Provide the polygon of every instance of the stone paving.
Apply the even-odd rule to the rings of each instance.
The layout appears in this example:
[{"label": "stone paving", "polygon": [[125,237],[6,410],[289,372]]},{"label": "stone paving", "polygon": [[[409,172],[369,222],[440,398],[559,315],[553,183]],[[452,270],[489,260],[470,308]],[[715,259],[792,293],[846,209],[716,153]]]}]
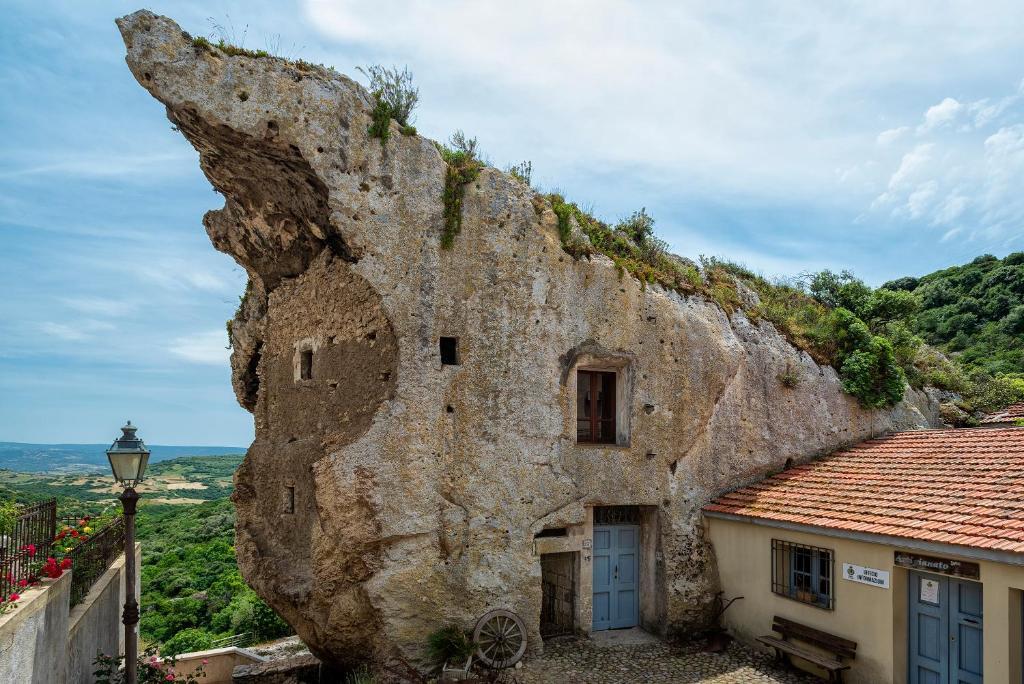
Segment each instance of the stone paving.
[{"label": "stone paving", "polygon": [[697,646],[673,646],[662,642],[624,645],[597,645],[585,638],[546,643],[544,656],[525,661],[523,667],[514,672],[515,681],[521,684],[565,684],[569,683],[604,684],[663,682],[686,684],[804,684],[822,681],[811,676],[784,670],[775,665],[771,656],[733,642],[724,654],[703,653]]}]

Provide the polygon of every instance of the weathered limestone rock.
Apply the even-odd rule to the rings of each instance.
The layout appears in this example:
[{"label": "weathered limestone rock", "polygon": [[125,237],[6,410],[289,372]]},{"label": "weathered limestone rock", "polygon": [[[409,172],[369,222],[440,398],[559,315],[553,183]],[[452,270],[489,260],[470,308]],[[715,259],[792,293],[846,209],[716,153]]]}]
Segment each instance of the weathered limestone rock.
[{"label": "weathered limestone rock", "polygon": [[[937,423],[937,403],[914,391],[893,411],[866,411],[842,391],[835,372],[792,347],[770,324],[752,324],[740,312],[730,317],[714,304],[620,277],[609,259],[575,260],[561,249],[554,212],[524,185],[489,167],[466,190],[462,229],[451,250],[440,249],[445,165],[431,141],[393,131],[386,145],[368,136],[372,98],[359,84],[328,70],[278,59],[231,56],[198,45],[170,19],[143,11],[119,19],[134,77],[167,108],[167,115],[200,153],[202,169],[226,202],[203,219],[212,242],[246,268],[251,281],[232,327],[234,387],[241,404],[255,413],[256,439],[236,476],[238,560],[247,582],[290,622],[319,658],[338,665],[369,658],[381,664],[420,666],[427,633],[451,622],[469,625],[490,607],[507,607],[525,618],[532,648],[540,648],[541,572],[533,535],[545,528],[590,525],[592,506],[643,505],[650,550],[640,621],[656,632],[682,631],[703,620],[716,587],[714,560],[702,533],[699,508],[711,497],[783,466],[889,430]],[[628,432],[616,447],[576,443],[576,366],[615,368],[621,381],[620,429]],[[459,366],[440,364],[439,337],[458,337]],[[589,629],[589,594],[582,592],[578,628]],[[582,548],[581,584],[589,588],[589,549]],[[788,389],[777,378],[789,367],[802,381]]]}]

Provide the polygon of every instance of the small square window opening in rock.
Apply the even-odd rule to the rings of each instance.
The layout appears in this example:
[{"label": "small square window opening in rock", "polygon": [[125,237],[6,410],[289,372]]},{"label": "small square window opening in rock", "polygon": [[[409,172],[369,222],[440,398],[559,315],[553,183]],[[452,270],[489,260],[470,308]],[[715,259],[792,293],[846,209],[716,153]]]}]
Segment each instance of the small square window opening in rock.
[{"label": "small square window opening in rock", "polygon": [[313,350],[304,350],[300,352],[300,379],[304,380],[308,380],[312,379],[313,369]]},{"label": "small square window opening in rock", "polygon": [[458,350],[458,338],[454,337],[440,337],[440,352],[442,365],[459,365]]}]

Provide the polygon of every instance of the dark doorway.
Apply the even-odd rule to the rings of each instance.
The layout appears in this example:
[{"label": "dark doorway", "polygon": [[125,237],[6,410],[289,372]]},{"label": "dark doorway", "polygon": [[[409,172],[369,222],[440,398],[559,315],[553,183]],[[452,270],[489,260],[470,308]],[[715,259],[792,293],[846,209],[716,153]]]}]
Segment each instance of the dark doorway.
[{"label": "dark doorway", "polygon": [[541,638],[547,638],[575,633],[576,627],[575,620],[576,608],[578,552],[561,552],[541,555],[542,583],[542,600],[540,626]]}]

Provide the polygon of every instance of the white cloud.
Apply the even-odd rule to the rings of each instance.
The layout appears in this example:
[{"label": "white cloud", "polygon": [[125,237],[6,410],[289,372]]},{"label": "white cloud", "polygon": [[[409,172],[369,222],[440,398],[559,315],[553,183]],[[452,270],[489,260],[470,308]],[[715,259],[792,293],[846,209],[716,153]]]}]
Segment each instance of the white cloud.
[{"label": "white cloud", "polygon": [[[626,3],[607,1],[485,3],[451,0],[417,3],[393,1],[305,0],[305,19],[325,40],[379,62],[410,65],[422,90],[418,125],[426,134],[443,139],[454,127],[471,131],[499,164],[532,158],[538,182],[564,187],[574,168],[612,170],[704,196],[707,187],[722,195],[786,197],[786,201],[847,201],[866,189],[834,169],[850,169],[866,161],[865,141],[891,146],[917,126],[897,126],[880,135],[867,122],[903,111],[893,95],[946,69],[960,68],[980,50],[1016,46],[1020,20],[1009,5],[992,7],[983,18],[964,4],[929,8],[929,23],[936,26],[972,25],[973,31],[920,31],[921,8],[867,2],[850,11],[832,3],[790,3],[758,6],[757,21],[751,21],[750,7],[669,2]],[[928,127],[939,127],[962,104],[950,97],[937,105],[926,119]]]},{"label": "white cloud", "polygon": [[899,154],[898,159],[890,156],[889,169],[895,167],[870,207],[877,211],[888,210],[891,216],[919,224],[924,228],[944,227],[943,242],[958,238],[975,239],[982,237],[1006,246],[1024,241],[1024,145],[1024,99],[1019,88],[1007,95],[979,99],[965,104],[949,96],[926,111],[923,122],[916,130],[916,140],[909,149],[898,150],[905,141],[891,128],[879,134],[878,141],[887,141],[891,150],[879,149],[878,154]]},{"label": "white cloud", "polygon": [[230,350],[227,346],[227,339],[226,332],[222,329],[202,332],[176,338],[168,347],[168,351],[174,355],[193,363],[221,365],[226,363],[230,356]]},{"label": "white cloud", "polygon": [[112,317],[122,316],[133,312],[136,308],[135,304],[121,300],[97,297],[65,297],[60,300],[70,308],[85,314]]},{"label": "white cloud", "polygon": [[38,328],[44,338],[35,338],[40,348],[46,347],[46,338],[55,338],[62,341],[73,342],[80,342],[93,339],[96,333],[112,331],[115,327],[111,324],[106,322],[85,319],[80,321],[66,322],[55,322],[49,321],[38,324]]},{"label": "white cloud", "polygon": [[910,126],[903,126],[886,130],[878,134],[876,141],[879,145],[887,146],[901,138],[910,131]]},{"label": "white cloud", "polygon": [[81,341],[91,337],[86,332],[79,328],[67,324],[51,322],[43,322],[39,327],[41,331],[44,335],[57,338],[66,341]]},{"label": "white cloud", "polygon": [[931,107],[925,112],[924,121],[918,128],[918,134],[923,134],[951,123],[956,118],[963,108],[962,104],[954,98],[946,97],[939,103]]},{"label": "white cloud", "polygon": [[189,174],[193,172],[196,156],[186,151],[169,152],[127,155],[103,152],[88,154],[71,152],[41,163],[35,161],[28,163],[21,163],[17,160],[7,162],[5,169],[0,166],[0,179],[10,179],[22,177],[44,175],[77,177],[75,178],[144,177],[151,178],[155,175],[165,175],[169,173]]}]

